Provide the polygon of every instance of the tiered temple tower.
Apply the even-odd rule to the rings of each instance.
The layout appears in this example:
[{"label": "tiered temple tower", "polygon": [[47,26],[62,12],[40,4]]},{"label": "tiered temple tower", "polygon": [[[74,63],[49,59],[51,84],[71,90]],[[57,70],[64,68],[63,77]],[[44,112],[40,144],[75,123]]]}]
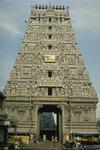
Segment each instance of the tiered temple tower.
[{"label": "tiered temple tower", "polygon": [[[6,98],[4,105],[5,111],[9,116],[17,121],[17,134],[22,134],[33,133],[40,137],[41,135],[41,129],[40,125],[41,119],[41,114],[44,112],[52,112],[56,114],[57,123],[57,127],[56,136],[58,136],[59,140],[64,140],[65,136],[71,133],[92,133],[97,132],[96,125],[96,112],[97,96],[95,91],[90,81],[89,76],[86,70],[79,47],[78,47],[74,31],[73,30],[69,14],[69,10],[63,6],[51,6],[37,5],[33,8],[32,6],[31,15],[27,22],[27,26],[25,34],[14,66],[11,72],[9,80],[6,85],[4,91]],[[9,132],[14,132],[11,128]],[[49,133],[49,131],[46,132]]]}]

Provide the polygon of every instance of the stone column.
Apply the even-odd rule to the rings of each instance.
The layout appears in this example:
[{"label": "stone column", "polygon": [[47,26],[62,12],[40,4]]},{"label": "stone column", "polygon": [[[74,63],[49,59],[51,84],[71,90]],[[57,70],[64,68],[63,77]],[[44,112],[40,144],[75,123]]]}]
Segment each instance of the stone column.
[{"label": "stone column", "polygon": [[62,112],[59,111],[58,115],[59,125],[59,142],[63,141],[62,140]]},{"label": "stone column", "polygon": [[37,137],[39,140],[40,136],[40,114],[39,109],[43,107],[43,105],[41,105],[37,104],[36,107],[36,122],[37,126],[36,124],[37,127],[36,132],[37,130],[36,134],[37,132]]},{"label": "stone column", "polygon": [[63,141],[63,137],[64,123],[64,106],[62,105],[57,105],[57,107],[59,110],[58,116],[59,130],[59,141],[62,142]]}]

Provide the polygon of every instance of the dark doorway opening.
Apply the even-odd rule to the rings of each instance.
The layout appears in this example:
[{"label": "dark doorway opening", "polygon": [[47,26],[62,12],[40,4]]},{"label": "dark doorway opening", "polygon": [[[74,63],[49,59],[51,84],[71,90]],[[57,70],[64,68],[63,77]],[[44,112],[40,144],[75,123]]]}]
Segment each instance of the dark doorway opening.
[{"label": "dark doorway opening", "polygon": [[48,77],[51,78],[52,76],[52,71],[48,71]]},{"label": "dark doorway opening", "polygon": [[46,140],[53,141],[51,140],[56,138],[59,142],[61,138],[61,121],[62,123],[61,118],[61,111],[58,107],[57,109],[57,105],[43,105],[43,107],[39,109],[39,114],[40,118],[39,125],[39,136],[42,141],[43,139],[43,135],[46,135]]},{"label": "dark doorway opening", "polygon": [[52,95],[52,87],[48,87],[48,95]]}]

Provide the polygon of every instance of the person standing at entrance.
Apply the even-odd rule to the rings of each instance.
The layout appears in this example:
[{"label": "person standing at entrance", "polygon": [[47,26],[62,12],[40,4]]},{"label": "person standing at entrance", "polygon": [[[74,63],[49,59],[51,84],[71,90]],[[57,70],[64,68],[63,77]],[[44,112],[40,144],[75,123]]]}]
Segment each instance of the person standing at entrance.
[{"label": "person standing at entrance", "polygon": [[43,137],[43,141],[46,141],[46,135],[44,133]]},{"label": "person standing at entrance", "polygon": [[23,145],[23,141],[21,137],[19,139],[19,149],[21,150]]}]

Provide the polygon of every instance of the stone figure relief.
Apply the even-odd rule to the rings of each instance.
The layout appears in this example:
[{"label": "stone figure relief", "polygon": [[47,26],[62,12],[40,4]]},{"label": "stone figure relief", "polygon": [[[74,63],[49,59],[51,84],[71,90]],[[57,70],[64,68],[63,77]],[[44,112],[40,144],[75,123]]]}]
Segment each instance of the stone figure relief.
[{"label": "stone figure relief", "polygon": [[37,63],[41,64],[42,62],[43,64],[43,56],[39,54],[37,56]]},{"label": "stone figure relief", "polygon": [[11,82],[9,82],[7,88],[6,96],[7,95],[11,95],[12,93],[12,87]]},{"label": "stone figure relief", "polygon": [[68,93],[69,95],[68,89],[67,85],[64,90],[66,90],[64,92],[66,97],[67,96],[68,97],[69,96]]},{"label": "stone figure relief", "polygon": [[90,94],[89,85],[87,83],[83,83],[82,88],[82,96],[89,96]]},{"label": "stone figure relief", "polygon": [[62,29],[64,33],[69,32],[71,32],[72,28],[70,24],[67,24],[67,25],[62,28]]},{"label": "stone figure relief", "polygon": [[59,90],[58,88],[54,88],[54,94],[55,96],[59,96],[60,95]]},{"label": "stone figure relief", "polygon": [[10,94],[12,95],[16,95],[17,93],[17,83],[13,82],[11,82],[10,85]]},{"label": "stone figure relief", "polygon": [[78,59],[75,55],[71,55],[63,54],[61,56],[61,53],[59,57],[58,55],[58,61],[63,63],[64,62],[65,62],[69,65],[78,65],[79,64],[79,60]]},{"label": "stone figure relief", "polygon": [[26,83],[28,84],[27,85],[25,90],[25,94],[28,96],[35,96],[36,95],[35,92],[36,88],[35,81],[30,81]]},{"label": "stone figure relief", "polygon": [[37,76],[37,69],[38,68],[34,67],[32,69],[32,77],[36,78]]},{"label": "stone figure relief", "polygon": [[37,45],[36,43],[28,43],[27,49],[26,53],[28,53],[32,55],[33,55],[36,49]]},{"label": "stone figure relief", "polygon": [[24,78],[31,78],[31,67],[27,66],[23,66],[21,69],[21,77]]},{"label": "stone figure relief", "polygon": [[79,75],[83,75],[85,72],[85,70],[86,68],[82,66],[83,67],[78,67],[78,73]]},{"label": "stone figure relief", "polygon": [[71,33],[70,32],[68,33],[67,31],[67,35],[66,33],[64,40],[65,38],[65,41],[73,41],[73,37]]},{"label": "stone figure relief", "polygon": [[67,74],[69,79],[70,78],[76,78],[77,74],[76,68],[75,70],[74,68],[72,69],[69,68]]},{"label": "stone figure relief", "polygon": [[39,52],[38,54],[34,54],[33,57],[33,63],[35,64],[39,64],[43,63],[44,58]]},{"label": "stone figure relief", "polygon": [[53,88],[53,95],[55,96],[59,96],[60,95],[60,91],[59,88]]},{"label": "stone figure relief", "polygon": [[60,32],[59,34],[55,36],[55,39],[61,41],[63,40],[63,36]]},{"label": "stone figure relief", "polygon": [[36,76],[38,79],[44,76],[42,75],[44,74],[42,69],[38,69],[40,70],[37,70]]},{"label": "stone figure relief", "polygon": [[36,64],[37,62],[37,55],[36,53],[33,57],[33,63]]},{"label": "stone figure relief", "polygon": [[67,52],[71,52],[72,50],[71,44],[65,44],[65,50],[67,50]]},{"label": "stone figure relief", "polygon": [[25,59],[25,63],[29,64],[32,63],[33,59],[33,55],[31,54],[26,54]]},{"label": "stone figure relief", "polygon": [[23,115],[24,115],[26,111],[28,108],[28,106],[19,104],[17,107],[17,112]]},{"label": "stone figure relief", "polygon": [[57,70],[53,72],[53,76],[56,77],[60,77],[61,75],[61,74],[60,70]]},{"label": "stone figure relief", "polygon": [[84,111],[84,115],[85,113],[84,117],[84,121],[89,121],[88,118],[89,120],[88,114],[89,116],[88,112],[88,108],[85,108]]},{"label": "stone figure relief", "polygon": [[80,117],[81,113],[80,115],[81,112],[77,111],[76,113],[75,111],[76,117],[76,122],[80,122]]},{"label": "stone figure relief", "polygon": [[65,63],[66,59],[64,54],[61,55],[61,53],[58,57],[58,62],[61,63]]},{"label": "stone figure relief", "polygon": [[26,64],[32,63],[32,55],[30,54],[26,54],[26,52],[23,56],[22,61],[25,65]]},{"label": "stone figure relief", "polygon": [[20,56],[20,60],[19,61],[20,63],[24,63],[27,62],[27,57],[25,53],[21,53]]},{"label": "stone figure relief", "polygon": [[61,96],[67,96],[66,93],[65,89],[63,88],[61,88]]},{"label": "stone figure relief", "polygon": [[36,91],[36,95],[39,96],[43,96],[47,95],[47,91],[46,88],[37,88]]},{"label": "stone figure relief", "polygon": [[67,56],[68,62],[69,65],[73,65],[77,64],[77,60],[75,55],[69,55]]},{"label": "stone figure relief", "polygon": [[76,50],[78,49],[76,44],[74,43],[70,46],[72,46],[72,51],[74,52],[78,51]]}]

